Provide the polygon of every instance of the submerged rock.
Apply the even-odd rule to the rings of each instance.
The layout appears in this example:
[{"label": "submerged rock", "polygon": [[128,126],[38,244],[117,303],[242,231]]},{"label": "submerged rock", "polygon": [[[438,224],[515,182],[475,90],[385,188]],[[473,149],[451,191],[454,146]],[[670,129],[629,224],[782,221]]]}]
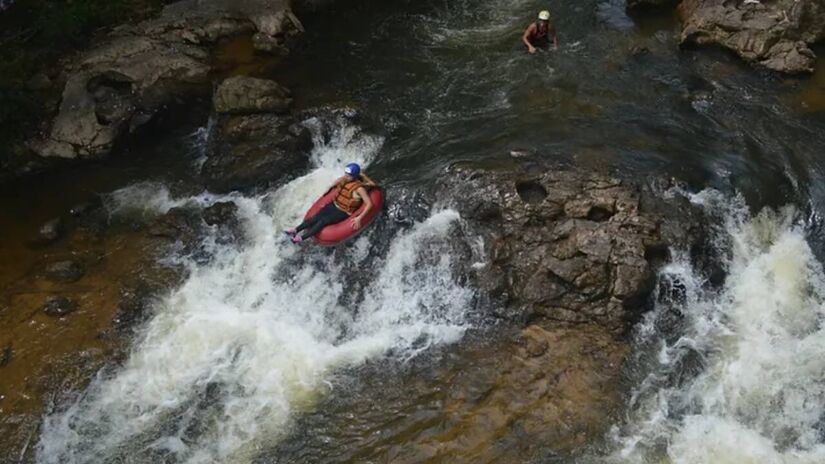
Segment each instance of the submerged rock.
[{"label": "submerged rock", "polygon": [[483,341],[466,340],[434,358],[412,360],[409,366],[388,366],[381,362],[359,370],[356,383],[333,388],[333,396],[298,421],[290,435],[254,462],[378,462],[411,463],[434,462],[465,463],[492,462],[515,463],[538,462],[570,462],[570,455],[584,445],[604,436],[621,407],[620,370],[629,348],[602,328],[589,325],[572,328],[551,327],[545,324],[532,324],[512,334],[500,326],[493,333],[481,335]]},{"label": "submerged rock", "polygon": [[444,405],[446,414],[439,431],[417,441],[412,448],[418,451],[422,460],[411,459],[406,462],[418,462],[439,457],[458,457],[448,461],[472,463],[496,456],[508,462],[522,462],[548,448],[554,453],[568,453],[599,437],[606,431],[621,403],[620,391],[616,388],[620,375],[620,367],[628,350],[603,329],[585,326],[575,329],[552,328],[533,324],[522,330],[516,345],[506,348],[498,357],[498,369],[465,369],[453,378]]},{"label": "submerged rock", "polygon": [[238,222],[237,213],[238,208],[236,204],[232,202],[218,202],[204,209],[203,214],[204,221],[209,225],[221,225],[232,226]]},{"label": "submerged rock", "polygon": [[825,3],[821,0],[787,0],[740,2],[717,0],[682,0],[678,9],[683,25],[681,40],[683,44],[718,44],[735,52],[744,59],[772,70],[788,73],[812,72],[816,57],[809,45],[825,38]]},{"label": "submerged rock", "polygon": [[61,317],[75,311],[78,307],[77,302],[67,297],[57,296],[55,297],[49,297],[44,305],[43,309],[46,314],[53,317]]},{"label": "submerged rock", "polygon": [[244,232],[238,214],[238,208],[236,204],[232,202],[219,202],[208,207],[203,210],[203,219],[206,224],[217,228],[217,242],[223,244],[238,244],[244,236]]},{"label": "submerged rock", "polygon": [[243,76],[237,76],[225,80],[218,87],[214,96],[214,102],[215,110],[219,113],[243,114],[265,112],[283,113],[287,111],[292,101],[289,90],[274,81]]},{"label": "submerged rock", "polygon": [[540,318],[568,323],[596,323],[615,333],[622,333],[638,318],[654,285],[654,266],[670,244],[685,243],[699,238],[687,236],[691,227],[669,228],[663,238],[661,210],[654,214],[641,210],[641,188],[623,181],[596,174],[551,169],[544,174],[526,177],[516,172],[459,171],[448,177],[448,184],[443,187],[454,200],[463,217],[473,223],[474,229],[484,232],[487,245],[488,263],[477,271],[478,284],[493,300],[502,317],[529,320]]},{"label": "submerged rock", "polygon": [[106,156],[120,136],[146,123],[169,103],[189,93],[206,94],[210,87],[212,63],[209,52],[212,46],[222,39],[243,34],[256,34],[268,38],[269,48],[272,41],[283,44],[286,36],[297,32],[288,0],[183,0],[165,7],[160,17],[137,24],[118,27],[105,39],[103,44],[85,53],[67,69],[67,77],[59,110],[53,121],[46,137],[30,142],[30,147],[41,157],[92,158]]},{"label": "submerged rock", "polygon": [[13,356],[13,348],[10,343],[6,344],[0,353],[0,367],[4,367],[12,360]]},{"label": "submerged rock", "polygon": [[54,281],[69,283],[74,282],[82,278],[85,272],[83,266],[78,262],[71,260],[64,260],[52,263],[46,266],[45,270],[45,275],[50,279]]},{"label": "submerged rock", "polygon": [[201,235],[202,224],[201,217],[198,211],[192,208],[184,207],[177,207],[171,209],[165,214],[157,218],[148,228],[148,235],[152,237],[170,240],[174,242],[180,242],[186,249],[190,249],[196,245]]},{"label": "submerged rock", "polygon": [[32,242],[40,245],[44,245],[52,243],[60,239],[66,230],[64,221],[60,217],[49,220],[39,228],[37,236]]}]

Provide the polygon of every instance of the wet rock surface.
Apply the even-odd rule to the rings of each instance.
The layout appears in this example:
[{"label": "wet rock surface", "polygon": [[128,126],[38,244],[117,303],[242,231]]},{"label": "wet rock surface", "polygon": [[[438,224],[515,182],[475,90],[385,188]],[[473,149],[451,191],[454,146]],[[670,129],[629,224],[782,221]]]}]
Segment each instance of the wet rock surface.
[{"label": "wet rock surface", "polygon": [[189,94],[203,94],[209,92],[211,77],[211,60],[209,51],[219,40],[244,34],[259,34],[272,49],[272,42],[283,45],[287,36],[297,32],[297,20],[291,12],[289,0],[184,0],[166,6],[159,17],[136,25],[125,25],[117,28],[98,46],[81,55],[66,71],[67,76],[60,107],[45,137],[31,142],[30,147],[41,157],[76,158],[93,158],[106,156],[120,137],[149,121],[168,104]]},{"label": "wet rock surface", "polygon": [[208,207],[203,210],[203,219],[206,224],[217,229],[217,235],[216,240],[223,245],[229,245],[242,243],[245,237],[245,234],[238,215],[238,208],[236,204],[231,202],[218,202]]},{"label": "wet rock surface", "polygon": [[157,218],[148,228],[148,234],[153,237],[169,240],[173,242],[179,242],[187,248],[194,246],[202,228],[201,216],[197,210],[193,208],[183,207],[177,207],[171,209],[165,214]]},{"label": "wet rock surface", "polygon": [[234,190],[248,191],[274,185],[287,179],[306,168],[312,143],[309,131],[290,116],[274,114],[256,114],[254,115],[241,115],[221,116],[216,129],[215,135],[210,145],[208,157],[202,168],[201,174],[208,189],[215,192],[226,192]]},{"label": "wet rock surface", "polygon": [[74,282],[82,278],[85,272],[81,263],[71,260],[62,260],[47,265],[44,270],[46,277],[57,282]]},{"label": "wet rock surface", "polygon": [[243,114],[263,112],[283,113],[287,111],[292,102],[291,93],[288,89],[271,80],[261,79],[245,76],[237,76],[225,80],[218,87],[213,98],[216,113],[224,113]]},{"label": "wet rock surface", "polygon": [[568,323],[595,323],[616,334],[622,334],[638,318],[654,285],[654,265],[666,257],[668,245],[688,246],[689,242],[701,240],[701,231],[691,234],[692,226],[664,211],[691,210],[690,204],[642,208],[642,189],[625,181],[596,174],[549,168],[542,174],[531,176],[515,173],[456,169],[443,188],[449,191],[463,217],[470,221],[474,230],[484,231],[489,263],[477,271],[479,285],[492,299],[501,317],[527,321],[539,318]]},{"label": "wet rock surface", "polygon": [[681,40],[683,44],[717,44],[733,51],[746,60],[776,71],[791,73],[812,72],[816,56],[809,46],[825,38],[825,2],[818,0],[733,1],[715,0],[682,0],[678,9],[683,25]]},{"label": "wet rock surface", "polygon": [[405,368],[395,366],[392,375],[386,375],[387,366],[371,365],[359,370],[354,384],[334,385],[335,396],[321,403],[314,412],[299,420],[296,428],[278,447],[263,454],[256,462],[383,462],[406,463],[435,462],[469,463],[486,462],[568,462],[572,450],[603,435],[620,408],[619,369],[627,352],[627,347],[599,326],[583,326],[573,329],[534,324],[502,337],[502,329],[492,336],[493,342],[466,341],[463,346],[450,348],[433,359],[422,359]]},{"label": "wet rock surface", "polygon": [[76,301],[67,297],[58,296],[54,297],[49,297],[46,301],[43,308],[44,312],[49,316],[56,317],[62,317],[78,309],[78,305]]}]

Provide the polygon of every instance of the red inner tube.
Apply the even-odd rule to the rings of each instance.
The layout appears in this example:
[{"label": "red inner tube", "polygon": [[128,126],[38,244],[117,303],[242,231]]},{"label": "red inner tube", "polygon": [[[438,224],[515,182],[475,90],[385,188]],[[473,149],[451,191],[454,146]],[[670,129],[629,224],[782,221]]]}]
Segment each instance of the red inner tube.
[{"label": "red inner tube", "polygon": [[[341,222],[329,225],[323,228],[314,238],[317,243],[326,246],[331,246],[336,245],[355,236],[366,228],[370,224],[380,212],[384,201],[384,195],[382,190],[378,187],[372,187],[368,192],[373,204],[373,208],[363,217],[360,229],[356,230],[352,229],[353,218],[360,214],[366,206],[363,204],[348,218]],[[305,215],[304,220],[308,219],[319,212],[322,208],[331,203],[334,199],[338,192],[338,189],[332,188],[312,205]]]}]

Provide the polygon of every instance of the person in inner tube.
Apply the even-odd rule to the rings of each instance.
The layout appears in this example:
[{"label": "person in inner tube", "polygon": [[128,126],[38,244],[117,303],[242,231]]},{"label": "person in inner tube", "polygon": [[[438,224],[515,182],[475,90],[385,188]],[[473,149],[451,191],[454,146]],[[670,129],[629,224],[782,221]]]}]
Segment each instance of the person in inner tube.
[{"label": "person in inner tube", "polygon": [[527,47],[529,53],[532,54],[536,53],[538,47],[546,47],[551,37],[554,50],[558,48],[558,41],[555,26],[550,23],[550,12],[546,10],[539,12],[538,20],[530,24],[525,30],[522,37],[522,41]]},{"label": "person in inner tube", "polygon": [[325,227],[345,220],[355,213],[364,204],[364,208],[353,220],[352,226],[354,230],[360,229],[362,225],[361,221],[374,206],[370,197],[367,192],[367,188],[376,187],[376,183],[366,175],[357,163],[349,163],[344,170],[345,174],[336,180],[332,187],[337,189],[337,193],[333,201],[324,207],[317,213],[294,228],[289,229],[285,232],[291,237],[291,241],[296,244],[315,235]]}]

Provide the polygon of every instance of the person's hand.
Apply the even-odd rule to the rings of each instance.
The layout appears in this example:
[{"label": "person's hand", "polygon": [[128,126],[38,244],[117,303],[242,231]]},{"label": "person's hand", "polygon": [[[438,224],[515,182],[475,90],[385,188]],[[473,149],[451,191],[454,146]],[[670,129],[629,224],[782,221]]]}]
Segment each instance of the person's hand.
[{"label": "person's hand", "polygon": [[558,46],[556,45],[554,45],[553,48],[554,51],[558,50]]},{"label": "person's hand", "polygon": [[531,46],[528,50],[530,54],[535,54],[537,50],[536,48]]},{"label": "person's hand", "polygon": [[353,219],[352,226],[353,230],[359,230],[361,227],[362,226],[360,217],[357,217]]}]

